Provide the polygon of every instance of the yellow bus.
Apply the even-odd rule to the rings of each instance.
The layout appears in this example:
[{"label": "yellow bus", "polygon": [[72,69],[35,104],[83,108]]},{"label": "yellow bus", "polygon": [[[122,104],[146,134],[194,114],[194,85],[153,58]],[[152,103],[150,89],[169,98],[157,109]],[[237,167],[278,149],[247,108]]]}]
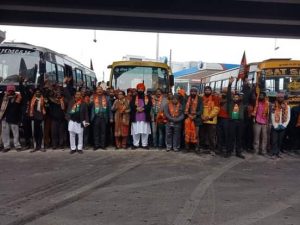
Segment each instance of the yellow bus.
[{"label": "yellow bus", "polygon": [[158,88],[162,89],[165,93],[169,92],[174,84],[174,76],[172,75],[171,68],[165,63],[149,61],[117,61],[113,63],[107,67],[111,69],[110,75],[109,86],[115,88],[115,89],[126,90],[129,88],[135,88],[138,83],[144,83],[148,91],[153,91]]},{"label": "yellow bus", "polygon": [[257,77],[260,85],[259,86],[261,90],[266,90],[267,94],[272,101],[278,92],[285,92],[288,96],[289,104],[294,105],[300,103],[300,60],[282,59],[269,59],[261,62],[258,65]]}]

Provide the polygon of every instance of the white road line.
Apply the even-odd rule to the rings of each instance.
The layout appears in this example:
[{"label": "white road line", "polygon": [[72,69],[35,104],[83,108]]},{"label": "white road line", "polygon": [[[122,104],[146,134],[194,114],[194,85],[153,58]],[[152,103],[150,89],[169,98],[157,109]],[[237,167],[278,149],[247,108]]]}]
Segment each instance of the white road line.
[{"label": "white road line", "polygon": [[200,182],[192,193],[188,200],[185,203],[184,207],[179,213],[173,223],[173,225],[189,225],[194,214],[196,210],[200,203],[201,198],[202,198],[211,184],[219,177],[224,173],[235,166],[244,161],[236,158],[234,159],[233,159],[227,164],[219,168],[218,168]]}]

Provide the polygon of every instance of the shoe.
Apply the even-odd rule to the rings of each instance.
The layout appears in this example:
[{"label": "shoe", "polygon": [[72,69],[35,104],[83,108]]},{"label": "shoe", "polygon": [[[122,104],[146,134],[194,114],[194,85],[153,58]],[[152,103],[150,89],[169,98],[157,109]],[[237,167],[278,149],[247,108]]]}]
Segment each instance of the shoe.
[{"label": "shoe", "polygon": [[54,146],[53,145],[52,150],[56,150],[57,148],[58,147]]},{"label": "shoe", "polygon": [[83,154],[83,151],[82,150],[78,150],[76,151],[80,154]]},{"label": "shoe", "polygon": [[46,152],[46,148],[41,148],[40,151],[42,152]]},{"label": "shoe", "polygon": [[167,148],[166,150],[167,152],[171,151],[171,149]]},{"label": "shoe", "polygon": [[10,148],[4,148],[3,151],[3,153],[7,153],[6,152],[10,151]]},{"label": "shoe", "polygon": [[21,147],[17,147],[16,150],[18,152],[22,151],[22,148]]},{"label": "shoe", "polygon": [[133,150],[137,149],[138,147],[133,145],[131,148]]},{"label": "shoe", "polygon": [[100,147],[96,146],[92,149],[95,151],[99,149],[99,148]]},{"label": "shoe", "polygon": [[179,152],[181,150],[177,149],[174,149],[174,152]]},{"label": "shoe", "polygon": [[242,159],[245,159],[245,156],[240,153],[235,155],[237,156],[235,157],[238,157]]},{"label": "shoe", "polygon": [[72,150],[68,153],[73,154],[77,151],[76,150]]},{"label": "shoe", "polygon": [[29,151],[31,152],[29,153],[33,153],[37,151],[36,149],[33,149]]},{"label": "shoe", "polygon": [[277,159],[278,158],[283,158],[278,154],[276,154]]},{"label": "shoe", "polygon": [[258,152],[258,155],[264,156],[265,154],[261,152]]},{"label": "shoe", "polygon": [[22,148],[25,150],[27,150],[31,148],[30,145],[27,145]]},{"label": "shoe", "polygon": [[149,146],[143,146],[142,148],[146,150],[149,150],[150,149]]}]

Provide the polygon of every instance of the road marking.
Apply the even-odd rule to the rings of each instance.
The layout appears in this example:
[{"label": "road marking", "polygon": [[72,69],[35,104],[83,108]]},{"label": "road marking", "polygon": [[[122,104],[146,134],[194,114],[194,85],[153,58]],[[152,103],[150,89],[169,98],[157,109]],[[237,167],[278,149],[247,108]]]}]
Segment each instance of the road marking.
[{"label": "road marking", "polygon": [[298,191],[284,201],[275,202],[270,206],[259,210],[250,214],[249,214],[233,219],[222,224],[220,225],[250,225],[270,216],[274,215],[296,204],[300,204],[300,191]]},{"label": "road marking", "polygon": [[105,176],[97,180],[78,189],[51,200],[51,203],[43,208],[38,209],[25,215],[18,219],[7,224],[8,225],[23,225],[33,221],[43,216],[48,214],[57,209],[79,200],[88,195],[98,188],[108,183],[114,179],[127,172],[139,166],[147,161],[153,160],[158,156],[153,156],[151,157],[146,157],[146,159],[142,159],[132,163],[128,163],[128,164]]},{"label": "road marking", "polygon": [[191,220],[196,210],[200,203],[201,198],[203,197],[207,190],[214,181],[224,173],[235,166],[244,161],[236,158],[232,160],[227,164],[219,168],[218,168],[200,182],[192,193],[188,200],[185,203],[184,207],[179,213],[175,219],[173,223],[173,225],[187,225],[191,224]]}]

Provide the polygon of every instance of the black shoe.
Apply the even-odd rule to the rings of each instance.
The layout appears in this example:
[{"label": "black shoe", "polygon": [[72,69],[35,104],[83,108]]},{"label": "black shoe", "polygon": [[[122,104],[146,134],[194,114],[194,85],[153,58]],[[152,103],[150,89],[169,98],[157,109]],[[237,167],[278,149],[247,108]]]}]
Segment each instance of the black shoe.
[{"label": "black shoe", "polygon": [[99,148],[100,147],[96,146],[92,149],[95,151],[99,149]]},{"label": "black shoe", "polygon": [[78,150],[76,151],[80,154],[83,154],[83,151],[82,150]]},{"label": "black shoe", "polygon": [[26,150],[30,149],[32,147],[30,145],[26,145],[26,147],[25,145],[23,149]]},{"label": "black shoe", "polygon": [[22,148],[21,147],[17,147],[16,150],[18,152],[22,151]]},{"label": "black shoe", "polygon": [[236,157],[238,157],[242,159],[245,159],[245,156],[240,153],[236,154]]},{"label": "black shoe", "polygon": [[138,147],[133,145],[132,147],[131,145],[131,149],[134,150],[138,148]]},{"label": "black shoe", "polygon": [[258,155],[264,156],[265,154],[260,151],[259,153],[258,151]]},{"label": "black shoe", "polygon": [[36,149],[33,149],[29,151],[31,152],[29,153],[33,153],[37,151]]},{"label": "black shoe", "polygon": [[3,151],[3,153],[7,153],[6,152],[10,151],[10,148],[4,148]]},{"label": "black shoe", "polygon": [[150,149],[149,146],[143,146],[142,148],[146,150],[149,150]]},{"label": "black shoe", "polygon": [[77,151],[76,150],[72,150],[68,153],[73,154]]},{"label": "black shoe", "polygon": [[168,152],[172,150],[167,148],[166,151]]}]

